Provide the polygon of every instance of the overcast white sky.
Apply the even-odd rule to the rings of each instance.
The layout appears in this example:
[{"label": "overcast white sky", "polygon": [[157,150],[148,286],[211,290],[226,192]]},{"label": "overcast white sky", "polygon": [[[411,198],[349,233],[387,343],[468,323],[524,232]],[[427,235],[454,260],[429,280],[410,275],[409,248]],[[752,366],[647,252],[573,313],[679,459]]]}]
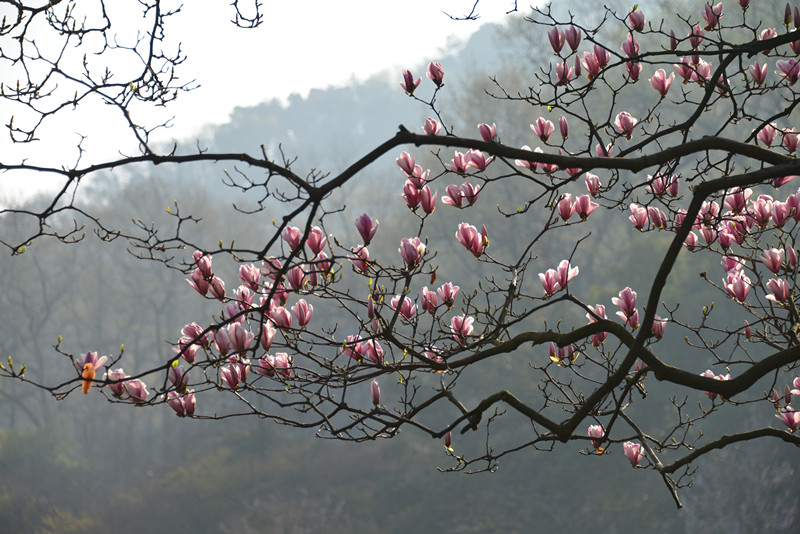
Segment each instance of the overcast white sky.
[{"label": "overcast white sky", "polygon": [[[188,58],[179,72],[182,81],[196,80],[201,87],[182,95],[166,109],[154,109],[154,115],[164,120],[173,116],[172,127],[155,137],[155,141],[190,140],[206,125],[224,123],[235,106],[250,106],[276,98],[284,101],[292,92],[306,96],[311,89],[342,85],[367,78],[381,71],[395,72],[399,85],[402,67],[416,68],[424,61],[436,59],[449,44],[465,40],[484,23],[502,21],[513,4],[513,0],[482,0],[478,7],[478,21],[452,21],[443,12],[460,17],[470,12],[475,0],[262,0],[264,21],[258,28],[244,31],[231,23],[233,12],[229,1],[191,0],[185,2],[179,14],[170,18],[166,29],[169,41],[179,43]],[[4,163],[16,163],[25,159],[32,164],[72,166],[78,158],[77,144],[82,135],[89,135],[83,142],[82,165],[115,158],[121,153],[133,154],[137,149],[106,107],[99,104],[93,107],[79,106],[75,112],[67,111],[40,132],[42,140],[28,145],[11,144],[7,136],[0,139],[0,150]],[[1,200],[59,187],[60,181],[43,176],[7,173],[2,177]],[[129,17],[132,24],[141,24],[141,14]],[[415,75],[425,77],[421,68]]]}]

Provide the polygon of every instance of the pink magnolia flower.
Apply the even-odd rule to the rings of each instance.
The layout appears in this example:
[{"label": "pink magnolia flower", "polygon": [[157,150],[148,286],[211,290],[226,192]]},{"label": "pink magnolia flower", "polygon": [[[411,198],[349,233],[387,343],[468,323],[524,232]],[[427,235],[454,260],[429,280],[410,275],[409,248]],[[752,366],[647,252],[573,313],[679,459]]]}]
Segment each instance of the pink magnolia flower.
[{"label": "pink magnolia flower", "polygon": [[461,190],[456,184],[451,184],[446,187],[446,192],[448,196],[442,198],[443,202],[444,203],[458,208],[462,208],[463,202],[463,195]]},{"label": "pink magnolia flower", "polygon": [[742,9],[745,10],[749,7],[750,1],[751,0],[737,0]]},{"label": "pink magnolia flower", "polygon": [[401,86],[408,95],[412,95],[421,82],[421,78],[417,78],[415,82],[412,73],[406,69],[403,69],[403,80],[400,84]]},{"label": "pink magnolia flower", "polygon": [[741,272],[733,271],[729,271],[723,281],[724,285],[730,296],[731,296],[740,302],[744,302],[749,294],[752,284],[749,278]]},{"label": "pink magnolia flower", "polygon": [[653,89],[660,93],[662,98],[666,96],[674,79],[675,75],[672,72],[668,78],[664,69],[658,69],[650,80],[651,85]]},{"label": "pink magnolia flower", "polygon": [[272,344],[275,335],[277,331],[272,325],[271,321],[264,321],[261,325],[261,329],[259,339],[261,345],[265,351],[268,351]]},{"label": "pink magnolia flower", "polygon": [[311,318],[313,314],[313,306],[307,303],[304,299],[300,299],[295,305],[291,307],[292,312],[297,319],[299,325],[302,329],[309,323]]},{"label": "pink magnolia flower", "polygon": [[316,226],[312,226],[309,232],[309,235],[307,239],[306,244],[315,256],[319,254],[324,249],[327,244],[327,237],[322,229]]},{"label": "pink magnolia flower", "polygon": [[455,235],[456,239],[463,245],[477,258],[481,256],[485,247],[489,245],[488,234],[485,227],[483,225],[479,234],[475,227],[466,223],[460,223],[457,231]]},{"label": "pink magnolia flower", "polygon": [[780,71],[775,71],[784,78],[790,86],[796,83],[800,74],[800,64],[794,59],[789,59],[787,60],[777,60],[776,65]]},{"label": "pink magnolia flower", "polygon": [[465,154],[465,158],[469,161],[469,166],[475,167],[478,171],[485,171],[488,165],[493,159],[493,157],[487,157],[482,151],[471,149]]},{"label": "pink magnolia flower", "polygon": [[244,352],[250,348],[254,339],[255,335],[241,323],[232,323],[228,325],[228,330],[231,347],[235,352]]},{"label": "pink magnolia flower", "polygon": [[438,135],[441,130],[441,125],[434,118],[428,117],[425,122],[423,126],[423,132],[428,135]]},{"label": "pink magnolia flower", "polygon": [[546,272],[537,274],[539,277],[545,292],[545,296],[549,296],[554,294],[559,288],[558,275],[555,269],[548,269]]},{"label": "pink magnolia flower", "polygon": [[[766,40],[775,38],[778,36],[777,31],[773,28],[767,28],[763,30],[759,36],[759,40]],[[771,51],[771,49],[767,49],[762,51],[763,55],[768,55]]]},{"label": "pink magnolia flower", "polygon": [[175,387],[178,392],[182,392],[186,390],[186,387],[188,383],[188,373],[185,367],[181,365],[176,367],[170,367],[168,371],[168,378]]},{"label": "pink magnolia flower", "polygon": [[468,170],[472,165],[470,159],[463,154],[457,151],[455,151],[454,157],[449,164],[446,164],[446,167],[450,170],[459,174],[464,175],[468,172]]},{"label": "pink magnolia flower", "polygon": [[628,22],[631,29],[635,31],[640,32],[644,29],[645,21],[645,17],[641,9],[631,9],[628,15]]},{"label": "pink magnolia flower", "polygon": [[722,3],[720,2],[713,6],[708,4],[704,5],[703,16],[707,24],[705,28],[706,30],[710,30],[714,28],[719,24],[719,20],[722,14]]},{"label": "pink magnolia flower", "polygon": [[666,216],[658,207],[654,206],[649,206],[647,209],[648,216],[652,224],[656,228],[663,229],[667,227],[667,221]]},{"label": "pink magnolia flower", "polygon": [[211,296],[221,301],[225,299],[225,286],[224,281],[216,276],[214,276],[211,281],[209,288],[209,292]]},{"label": "pink magnolia flower", "polygon": [[559,119],[559,127],[561,136],[565,141],[569,136],[569,127],[566,116],[561,116]]},{"label": "pink magnolia flower", "polygon": [[199,268],[193,271],[189,279],[185,279],[196,291],[205,297],[210,289],[210,283],[204,277],[204,276]]},{"label": "pink magnolia flower", "polygon": [[436,309],[438,305],[438,301],[437,292],[429,290],[428,286],[423,286],[421,290],[420,299],[421,307],[423,311],[426,311],[432,315],[434,314]]},{"label": "pink magnolia flower", "polygon": [[570,47],[573,52],[575,52],[579,46],[581,39],[581,32],[575,26],[571,25],[565,30],[565,38],[566,42]]},{"label": "pink magnolia flower", "polygon": [[212,261],[211,256],[200,251],[195,251],[193,254],[194,265],[195,264],[202,275],[203,278],[210,278],[213,276],[212,267]]},{"label": "pink magnolia flower", "polygon": [[791,154],[795,153],[797,149],[800,144],[800,134],[799,136],[795,128],[789,129],[783,129],[783,145],[787,150]]},{"label": "pink magnolia flower", "polygon": [[412,238],[406,238],[401,240],[401,246],[398,250],[402,258],[408,267],[408,268],[412,269],[420,263],[426,247],[417,236]]},{"label": "pink magnolia flower", "polygon": [[283,239],[285,240],[290,247],[292,251],[296,251],[299,246],[303,233],[296,227],[288,226],[283,230],[282,235]]},{"label": "pink magnolia flower", "polygon": [[754,201],[752,201],[748,214],[755,222],[758,226],[762,228],[766,227],[772,217],[772,210],[773,198],[768,195],[761,195]]},{"label": "pink magnolia flower", "polygon": [[615,125],[620,132],[625,135],[628,140],[630,140],[632,132],[638,121],[628,113],[623,111],[617,115],[615,121]]},{"label": "pink magnolia flower", "polygon": [[696,248],[698,244],[698,240],[697,235],[690,231],[683,244],[688,250],[692,251]]},{"label": "pink magnolia flower", "polygon": [[585,176],[585,181],[587,190],[593,198],[597,198],[601,184],[598,176],[594,174],[587,172]]},{"label": "pink magnolia flower", "polygon": [[270,317],[274,322],[277,327],[281,329],[286,329],[291,328],[292,324],[292,316],[289,311],[285,307],[281,306],[280,307],[276,307],[270,311]]},{"label": "pink magnolia flower", "polygon": [[490,127],[487,123],[478,124],[478,128],[481,136],[484,141],[489,142],[494,141],[497,135],[497,126],[493,123]]},{"label": "pink magnolia flower", "polygon": [[787,426],[789,430],[793,432],[797,429],[800,424],[800,412],[796,412],[791,406],[787,406],[776,416],[781,422]]},{"label": "pink magnolia flower", "polygon": [[636,309],[636,305],[637,293],[629,287],[626,287],[618,293],[618,297],[612,297],[612,303],[620,308],[620,312],[616,312],[618,316],[630,324],[630,319],[636,315],[637,321],[635,326],[638,326],[638,312]]},{"label": "pink magnolia flower", "polygon": [[88,352],[81,358],[74,360],[74,364],[79,373],[83,372],[84,368],[87,364],[90,364],[95,372],[96,374],[104,366],[108,358],[107,356],[98,357],[98,352]]},{"label": "pink magnolia flower", "polygon": [[785,255],[785,252],[783,248],[780,249],[772,248],[771,249],[763,250],[761,260],[765,267],[775,274],[779,273],[782,267]]},{"label": "pink magnolia flower", "polygon": [[175,412],[180,418],[194,413],[196,405],[194,390],[189,390],[183,395],[173,391],[168,392],[166,396],[162,396],[166,402]]},{"label": "pink magnolia flower", "polygon": [[748,68],[749,72],[754,81],[758,85],[762,85],[765,81],[767,73],[767,64],[761,65],[756,61],[753,65]]},{"label": "pink magnolia flower", "polygon": [[659,341],[663,336],[668,319],[661,319],[659,315],[656,314],[654,318],[653,324],[651,329],[652,333],[656,338]]},{"label": "pink magnolia flower", "polygon": [[121,398],[126,394],[125,387],[123,380],[129,377],[121,368],[114,370],[110,370],[104,374],[103,381],[108,382],[107,386],[114,397]]},{"label": "pink magnolia flower", "polygon": [[599,205],[590,199],[589,195],[582,195],[576,199],[574,206],[575,212],[581,219],[585,221],[588,217]]},{"label": "pink magnolia flower", "polygon": [[548,38],[550,42],[551,46],[556,54],[559,54],[565,43],[565,36],[558,28],[554,26],[551,30],[547,32]]},{"label": "pink magnolia flower", "polygon": [[691,47],[696,50],[701,43],[705,34],[702,30],[699,25],[695,25],[690,32],[689,37]]},{"label": "pink magnolia flower", "polygon": [[642,68],[641,63],[633,61],[626,61],[625,66],[631,81],[634,82],[638,81]]},{"label": "pink magnolia flower", "polygon": [[731,271],[738,272],[743,268],[745,263],[743,259],[732,256],[724,256],[721,261],[721,264],[726,273]]},{"label": "pink magnolia flower", "polygon": [[574,67],[568,66],[566,62],[556,63],[555,72],[557,81],[557,85],[565,85],[574,77],[575,71]]},{"label": "pink magnolia flower", "polygon": [[636,467],[640,463],[644,456],[644,452],[640,444],[628,441],[623,444],[623,450],[625,455],[631,463],[632,467]]},{"label": "pink magnolia flower", "polygon": [[438,87],[442,87],[444,85],[443,82],[444,71],[441,63],[435,62],[431,62],[428,67],[427,73],[427,77]]},{"label": "pink magnolia flower", "polygon": [[229,388],[236,389],[240,384],[244,383],[249,372],[250,362],[246,359],[242,359],[239,355],[234,355],[229,357],[226,365],[222,367],[220,374],[223,381]]},{"label": "pink magnolia flower", "polygon": [[724,203],[730,210],[736,214],[740,213],[745,210],[747,202],[752,194],[752,190],[750,189],[743,190],[737,186],[730,191],[732,192],[725,196]]},{"label": "pink magnolia flower", "polygon": [[[701,373],[701,376],[717,380],[724,381],[730,380],[731,378],[730,374],[722,375],[714,375],[713,371],[709,370],[704,371],[706,372]],[[712,400],[720,396],[716,393],[708,391],[703,392]]]},{"label": "pink magnolia flower", "polygon": [[765,124],[759,131],[756,138],[768,147],[770,147],[775,139],[778,131],[772,124]]},{"label": "pink magnolia flower", "polygon": [[584,52],[584,59],[580,61],[582,66],[587,72],[587,78],[591,80],[595,78],[599,73],[602,69],[598,60],[595,54],[591,52]]},{"label": "pink magnolia flower", "polygon": [[474,317],[463,315],[458,316],[454,316],[451,320],[450,328],[454,339],[461,345],[466,345],[466,338],[472,335],[474,330],[473,324],[474,322]]},{"label": "pink magnolia flower", "polygon": [[613,150],[613,144],[609,143],[605,147],[598,143],[595,147],[595,151],[598,157],[611,157]]},{"label": "pink magnolia flower", "polygon": [[559,215],[564,222],[568,221],[570,217],[574,214],[575,208],[573,203],[572,194],[567,193],[562,196],[557,205],[557,208]]},{"label": "pink magnolia flower", "polygon": [[[590,324],[598,321],[598,317],[601,319],[607,319],[605,310],[605,306],[601,304],[597,304],[595,307],[590,306],[588,307],[591,312],[586,314],[586,318],[588,319]],[[607,339],[608,333],[606,332],[600,332],[591,336],[593,347],[599,347]]]},{"label": "pink magnolia flower", "polygon": [[302,266],[294,266],[287,274],[286,281],[291,289],[298,291],[303,289],[307,282],[307,274]]},{"label": "pink magnolia flower", "polygon": [[631,58],[638,55],[640,47],[638,43],[635,38],[633,33],[629,33],[626,38],[622,43],[621,48],[627,57]]},{"label": "pink magnolia flower", "polygon": [[378,228],[379,222],[378,220],[373,220],[365,213],[355,220],[355,224],[358,231],[361,236],[365,246],[369,245]]},{"label": "pink magnolia flower", "polygon": [[767,299],[780,304],[787,302],[790,296],[790,285],[783,279],[775,279],[773,278],[768,281],[766,285],[771,292],[771,294],[766,296]]},{"label": "pink magnolia flower", "polygon": [[574,351],[572,344],[569,344],[564,347],[559,347],[553,342],[549,342],[549,359],[560,366],[564,364],[574,362],[578,355],[578,353]]},{"label": "pink magnolia flower", "polygon": [[354,336],[348,336],[342,350],[342,353],[356,360],[360,360],[367,352],[368,349],[366,343],[362,343],[360,336],[356,335]]},{"label": "pink magnolia flower", "polygon": [[370,388],[372,401],[375,406],[378,406],[380,403],[381,394],[379,385],[378,380],[374,379],[371,384]]},{"label": "pink magnolia flower", "polygon": [[550,136],[553,132],[555,128],[552,122],[541,117],[540,117],[534,122],[536,123],[529,125],[534,132],[543,142],[547,142]]},{"label": "pink magnolia flower", "polygon": [[365,274],[369,272],[369,252],[365,245],[361,247],[351,249],[355,257],[348,259],[354,265],[356,269]]},{"label": "pink magnolia flower", "polygon": [[446,305],[449,309],[454,306],[455,300],[460,288],[454,285],[450,282],[447,282],[440,287],[437,291],[438,296],[442,300],[442,304]]},{"label": "pink magnolia flower", "polygon": [[604,430],[602,425],[590,425],[588,429],[588,435],[592,438],[591,443],[595,449],[600,449],[600,445],[604,436]]},{"label": "pink magnolia flower", "polygon": [[433,212],[435,208],[437,197],[437,193],[432,193],[430,188],[426,184],[419,192],[419,196],[420,204],[423,210],[427,215]]},{"label": "pink magnolia flower", "polygon": [[244,284],[256,292],[259,288],[261,270],[253,265],[241,265],[239,268],[239,277],[243,284]]},{"label": "pink magnolia flower", "polygon": [[572,267],[567,259],[561,261],[556,271],[557,280],[558,284],[561,288],[566,288],[568,282],[574,278],[579,274],[579,266]]},{"label": "pink magnolia flower", "polygon": [[417,312],[417,308],[409,297],[403,297],[402,303],[400,304],[401,295],[397,295],[391,299],[391,306],[393,309],[397,309],[399,303],[400,305],[400,315],[409,320],[413,319]]},{"label": "pink magnolia flower", "polygon": [[633,223],[635,228],[638,230],[643,230],[647,226],[648,216],[647,210],[645,207],[639,206],[636,204],[631,204],[630,209],[632,214],[629,216],[629,220]]},{"label": "pink magnolia flower", "polygon": [[371,339],[365,342],[366,350],[365,354],[367,355],[370,360],[377,364],[382,364],[383,360],[383,356],[384,352],[380,344],[375,339]]},{"label": "pink magnolia flower", "polygon": [[415,171],[416,165],[414,156],[407,153],[408,152],[403,151],[400,156],[401,157],[396,158],[396,163],[401,169],[407,177],[413,176]]},{"label": "pink magnolia flower", "polygon": [[132,380],[127,380],[121,383],[123,386],[123,393],[118,397],[124,400],[129,400],[134,403],[141,403],[145,402],[149,394],[145,383],[139,379],[130,379]]}]

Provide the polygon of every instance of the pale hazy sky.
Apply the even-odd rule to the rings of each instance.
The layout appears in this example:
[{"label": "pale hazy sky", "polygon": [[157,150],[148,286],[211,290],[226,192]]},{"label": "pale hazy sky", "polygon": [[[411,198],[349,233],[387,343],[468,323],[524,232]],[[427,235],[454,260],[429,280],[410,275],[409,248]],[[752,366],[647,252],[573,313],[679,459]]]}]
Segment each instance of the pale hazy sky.
[{"label": "pale hazy sky", "polygon": [[[168,19],[167,34],[172,43],[180,41],[182,51],[189,57],[178,72],[182,81],[196,80],[201,87],[182,95],[165,109],[153,108],[153,116],[165,120],[173,116],[172,126],[155,137],[155,141],[192,140],[205,125],[225,123],[235,106],[250,106],[276,98],[284,101],[292,92],[306,96],[310,90],[362,80],[382,71],[394,72],[399,85],[402,67],[419,69],[414,75],[425,77],[422,61],[435,60],[449,44],[467,39],[484,23],[502,21],[513,4],[512,0],[481,0],[478,21],[452,21],[443,12],[462,17],[471,10],[475,0],[314,0],[290,1],[262,0],[264,21],[257,29],[243,30],[232,25],[233,10],[227,1],[185,1],[179,14]],[[78,158],[77,144],[83,134],[81,165],[117,158],[120,153],[135,154],[136,146],[106,106],[98,104],[64,112],[40,132],[42,140],[27,145],[11,144],[7,136],[0,138],[0,149],[4,163],[17,163],[25,159],[32,164],[71,167]],[[59,186],[61,181],[37,174],[6,173],[2,178],[0,201],[34,191],[49,190]],[[130,20],[140,23],[140,15]]]}]

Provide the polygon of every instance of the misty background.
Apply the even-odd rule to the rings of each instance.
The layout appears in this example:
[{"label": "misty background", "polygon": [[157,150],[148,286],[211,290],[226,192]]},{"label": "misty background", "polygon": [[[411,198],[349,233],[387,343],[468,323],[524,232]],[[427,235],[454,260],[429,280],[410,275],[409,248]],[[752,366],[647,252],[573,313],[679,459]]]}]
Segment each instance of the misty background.
[{"label": "misty background", "polygon": [[[578,529],[608,532],[782,531],[798,516],[797,452],[766,440],[733,446],[703,458],[693,488],[682,490],[685,508],[679,512],[656,472],[631,469],[620,449],[603,456],[581,454],[582,443],[559,444],[552,453],[525,449],[502,460],[498,472],[472,475],[437,471],[453,464],[441,444],[407,429],[394,439],[357,444],[315,439],[314,432],[283,427],[271,421],[242,417],[210,422],[179,418],[165,405],[149,408],[108,403],[101,394],[71,395],[60,402],[29,384],[0,379],[0,529],[4,532],[286,532],[519,532]],[[167,360],[184,324],[209,320],[216,307],[200,300],[178,272],[133,257],[126,242],[104,243],[92,235],[72,246],[38,240],[21,257],[0,256],[1,353],[27,365],[27,374],[52,385],[72,378],[71,363],[52,349],[61,335],[67,352],[117,354],[124,343],[126,372],[135,373]],[[399,124],[418,132],[429,112],[399,89],[400,72],[386,72],[362,82],[324,89],[234,110],[228,121],[184,142],[187,151],[197,144],[213,152],[286,153],[299,175],[316,170],[335,174],[395,133]],[[169,228],[174,220],[165,211],[177,201],[181,210],[203,218],[185,230],[191,239],[212,248],[216,242],[259,243],[268,233],[267,213],[244,215],[231,207],[252,208],[254,200],[226,183],[238,171],[218,165],[127,168],[95,178],[81,191],[81,201],[110,226],[131,227],[132,218]],[[496,123],[503,144],[536,144],[528,125],[547,111],[490,97],[497,92],[492,77],[509,92],[526,91],[540,62],[552,54],[543,29],[515,18],[502,25],[485,25],[451,54],[428,58],[444,64],[446,86],[437,99],[445,120],[459,135],[477,137],[477,123]],[[574,262],[582,267],[573,291],[589,302],[606,303],[625,285],[636,288],[643,302],[654,262],[671,237],[665,233],[639,234],[631,229],[625,213],[595,213],[592,249],[579,249]],[[373,256],[394,254],[408,211],[401,199],[402,177],[394,162],[400,150],[367,169],[339,199],[360,212],[380,213],[382,240],[369,247]],[[542,215],[506,220],[496,209],[525,197],[525,182],[511,183],[484,192],[468,218],[488,221],[493,249],[515,246],[515,236],[540,226]],[[697,274],[702,271],[718,273],[717,259],[694,257],[677,265],[668,297],[689,311],[722,299]],[[759,407],[726,407],[708,429],[712,436],[725,431],[726,421],[761,426],[773,416]],[[648,398],[638,408],[670,425],[669,391],[650,380]],[[483,376],[490,388],[526,389],[529,377],[505,372],[500,358]],[[475,275],[454,246],[441,246],[438,261],[454,280]],[[541,265],[555,266],[588,230],[581,226],[568,238],[540,250]],[[682,361],[683,333],[670,327],[660,349],[674,354],[676,364],[703,371],[709,363]],[[480,432],[454,435],[453,447],[479,451],[486,437]],[[199,396],[198,413],[225,412],[224,398],[204,404]],[[436,154],[413,150],[423,167],[442,168]],[[340,216],[341,236],[355,235],[350,210]],[[25,230],[23,221],[3,220],[3,231],[10,236]],[[449,226],[429,237],[439,243],[454,241]],[[526,421],[497,432],[526,432]],[[663,11],[675,10],[698,3],[675,1]],[[424,83],[425,62],[410,68]],[[565,324],[583,324],[583,317],[566,317]],[[583,15],[586,2],[569,3]],[[444,150],[438,156],[447,162],[452,155]],[[437,182],[440,199],[446,182]],[[231,262],[226,278],[236,276]]]}]

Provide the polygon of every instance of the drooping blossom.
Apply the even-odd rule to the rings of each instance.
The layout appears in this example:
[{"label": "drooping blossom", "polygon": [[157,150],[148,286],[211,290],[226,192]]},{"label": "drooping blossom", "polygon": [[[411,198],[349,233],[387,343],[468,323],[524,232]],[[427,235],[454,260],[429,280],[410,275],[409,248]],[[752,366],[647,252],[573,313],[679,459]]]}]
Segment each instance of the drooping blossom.
[{"label": "drooping blossom", "polygon": [[587,190],[593,198],[597,198],[601,184],[598,176],[594,174],[587,172],[585,176],[585,181]]},{"label": "drooping blossom", "polygon": [[455,316],[451,319],[450,328],[454,339],[461,345],[466,345],[466,338],[472,335],[474,330],[473,324],[474,322],[474,317],[463,315]]},{"label": "drooping blossom", "polygon": [[640,463],[644,456],[644,451],[640,444],[628,441],[623,444],[623,450],[625,455],[631,463],[632,467],[636,467]]},{"label": "drooping blossom", "polygon": [[418,77],[415,81],[412,73],[406,69],[403,69],[403,80],[400,84],[401,86],[408,95],[412,95],[421,82],[421,78]]},{"label": "drooping blossom", "polygon": [[427,77],[438,87],[442,87],[444,85],[443,82],[444,70],[440,62],[431,62],[428,67],[427,73]]},{"label": "drooping blossom", "polygon": [[666,96],[675,77],[675,72],[671,73],[668,78],[664,69],[658,69],[650,80],[652,88],[658,92],[662,98]]}]

